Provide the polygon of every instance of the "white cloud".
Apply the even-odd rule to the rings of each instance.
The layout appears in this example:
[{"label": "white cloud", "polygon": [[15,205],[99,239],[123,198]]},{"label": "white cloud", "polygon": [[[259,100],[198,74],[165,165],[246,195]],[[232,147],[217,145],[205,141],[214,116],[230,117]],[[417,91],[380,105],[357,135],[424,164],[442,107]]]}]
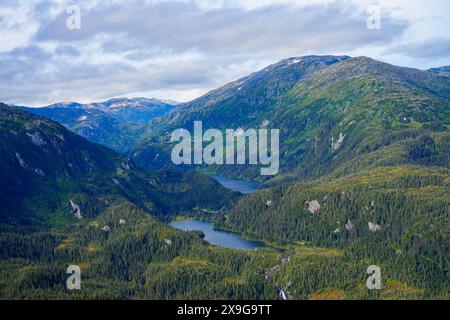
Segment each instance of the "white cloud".
[{"label": "white cloud", "polygon": [[[444,0],[429,0],[426,7],[421,0],[362,0],[358,1],[308,0],[230,0],[226,1],[192,0],[165,1],[161,0],[108,0],[80,1],[82,16],[82,30],[65,29],[66,7],[74,1],[64,0],[4,0],[0,5],[0,87],[0,101],[18,104],[42,104],[65,100],[72,100],[84,102],[118,96],[147,96],[186,101],[283,58],[308,54],[336,54],[367,55],[393,63],[403,63],[422,67],[432,62],[450,63],[445,56],[446,46],[434,42],[434,50],[422,46],[432,39],[448,39],[449,19],[445,14],[449,12],[449,2]],[[366,7],[377,3],[382,9],[382,30],[374,31],[366,29]],[[439,52],[440,60],[432,59]],[[414,48],[414,54],[409,53]]]}]

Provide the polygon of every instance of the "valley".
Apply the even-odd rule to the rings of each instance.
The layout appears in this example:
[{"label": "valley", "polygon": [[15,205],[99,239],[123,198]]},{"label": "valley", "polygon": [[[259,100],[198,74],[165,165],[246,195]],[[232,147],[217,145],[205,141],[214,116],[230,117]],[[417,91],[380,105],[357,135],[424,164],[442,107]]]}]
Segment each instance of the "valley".
[{"label": "valley", "polygon": [[[306,56],[286,59],[187,103],[175,104],[144,98],[111,100],[97,105],[59,104],[38,109],[0,105],[0,299],[252,299],[319,299],[450,299],[450,80],[442,67],[427,71],[393,66],[367,57],[329,56]],[[227,128],[280,130],[279,175],[260,176],[261,164],[225,165],[175,165],[171,160],[171,132],[181,128],[192,132],[195,121],[203,121],[203,129],[212,128],[223,134]],[[68,265],[77,265],[81,268],[82,290],[69,290],[65,287]],[[367,268],[372,265],[380,266],[383,286],[379,291],[366,288]]]}]

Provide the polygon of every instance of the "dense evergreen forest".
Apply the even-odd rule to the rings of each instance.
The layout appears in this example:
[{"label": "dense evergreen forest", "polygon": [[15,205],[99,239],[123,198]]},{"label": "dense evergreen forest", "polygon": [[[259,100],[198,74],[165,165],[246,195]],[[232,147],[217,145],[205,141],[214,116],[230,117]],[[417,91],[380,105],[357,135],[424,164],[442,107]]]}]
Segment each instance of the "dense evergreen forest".
[{"label": "dense evergreen forest", "polygon": [[[212,246],[202,240],[197,232],[187,233],[172,229],[125,200],[120,200],[106,208],[98,217],[57,230],[28,233],[1,233],[0,238],[0,263],[1,269],[0,292],[2,299],[277,299],[277,284],[286,289],[292,299],[355,299],[448,298],[447,274],[441,268],[446,253],[438,251],[443,249],[419,241],[405,252],[394,250],[381,250],[377,241],[368,239],[363,242],[353,241],[341,249],[336,247],[322,248],[305,243],[297,243],[275,248],[260,248],[249,251],[239,251]],[[379,263],[383,271],[383,290],[370,291],[366,287],[366,267],[372,263]],[[69,265],[78,265],[81,269],[81,290],[68,290],[65,283],[69,275],[65,272]],[[426,256],[416,260],[409,251],[419,250],[423,252],[425,248],[441,253],[431,262]],[[108,226],[109,230],[105,231],[104,226]]]},{"label": "dense evergreen forest", "polygon": [[[415,295],[425,297],[448,297],[450,286],[449,270],[450,264],[449,246],[450,178],[448,170],[406,166],[385,168],[340,178],[311,183],[288,185],[267,189],[241,199],[231,212],[217,216],[218,225],[223,228],[243,233],[253,239],[258,239],[284,247],[292,245],[301,254],[310,250],[294,245],[299,243],[321,248],[329,248],[330,255],[335,257],[334,261],[335,265],[316,265],[307,271],[301,263],[290,262],[286,269],[291,271],[285,274],[286,281],[292,281],[293,290],[297,296],[306,297],[304,282],[291,280],[300,273],[311,276],[310,285],[314,287],[322,274],[330,272],[342,281],[340,285],[332,279],[330,283],[331,288],[342,288],[343,284],[351,280],[347,278],[349,270],[343,271],[346,267],[338,263],[346,259],[363,264],[380,266],[388,283],[399,282],[398,286]],[[358,268],[353,269],[354,276],[358,277]],[[343,268],[338,272],[335,268]]]},{"label": "dense evergreen forest", "polygon": [[[0,289],[0,299],[278,299],[280,287],[290,299],[450,299],[450,78],[429,72],[393,66],[367,58],[309,56],[284,60],[238,81],[231,83],[189,103],[179,105],[170,113],[153,121],[146,129],[146,137],[125,156],[81,137],[55,122],[16,108],[0,104]],[[237,166],[207,167],[208,172],[234,177],[264,180],[260,191],[245,196],[227,189],[200,172],[206,168],[175,168],[170,162],[170,132],[176,127],[190,128],[194,120],[204,120],[205,125],[223,130],[227,128],[280,128],[280,174],[270,178],[258,178],[258,166]],[[266,246],[248,251],[227,249],[209,244],[201,232],[182,232],[167,226],[169,219],[186,216],[213,221],[218,228],[240,233],[249,239],[263,241]],[[380,291],[366,288],[367,268],[372,265],[380,267],[382,285]],[[68,265],[81,267],[81,290],[67,290]]]}]

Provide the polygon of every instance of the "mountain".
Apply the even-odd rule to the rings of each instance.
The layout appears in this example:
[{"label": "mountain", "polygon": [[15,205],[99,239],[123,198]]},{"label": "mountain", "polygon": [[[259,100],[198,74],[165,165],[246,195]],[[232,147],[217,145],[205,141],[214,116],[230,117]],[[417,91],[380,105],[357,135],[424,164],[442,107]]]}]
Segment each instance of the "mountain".
[{"label": "mountain", "polygon": [[[271,111],[276,107],[276,103],[301,79],[315,70],[349,59],[349,56],[307,56],[309,57],[287,59],[266,68],[208,93],[194,101],[178,105],[174,110],[167,115],[153,122],[142,142],[131,152],[133,161],[139,166],[145,168],[157,168],[170,166],[170,150],[172,146],[168,143],[171,131],[180,128],[192,130],[194,121],[201,120],[205,128],[232,129],[251,127],[258,128],[266,121]],[[250,178],[252,174],[248,175],[243,174],[244,177]]]},{"label": "mountain", "polygon": [[27,226],[31,228],[66,224],[76,221],[82,217],[94,217],[112,202],[120,198],[125,199],[143,210],[158,216],[168,216],[198,208],[218,210],[228,205],[237,195],[226,190],[213,180],[196,173],[179,174],[168,171],[145,173],[135,168],[126,158],[106,147],[90,142],[51,120],[1,104],[0,109],[0,186],[2,191],[0,198],[1,228],[20,227]]},{"label": "mountain", "polygon": [[151,120],[167,113],[173,109],[177,104],[176,102],[164,101],[153,98],[135,98],[131,99],[127,98],[117,98],[102,102],[85,105],[85,108],[91,108],[105,112],[115,118],[129,122],[141,124],[146,124]]},{"label": "mountain", "polygon": [[[0,232],[0,299],[256,299],[276,299],[277,293],[273,281],[267,281],[255,267],[268,268],[280,259],[280,254],[273,252],[262,256],[257,252],[246,252],[211,246],[201,238],[205,235],[198,232],[184,232],[173,229],[163,222],[177,214],[199,212],[211,214],[225,209],[240,196],[226,190],[216,181],[197,173],[180,174],[167,171],[144,173],[135,168],[126,158],[106,147],[90,142],[51,120],[0,103]],[[70,265],[77,265],[81,271],[82,290],[70,290],[66,289],[67,270]]]},{"label": "mountain", "polygon": [[[191,129],[195,120],[203,120],[203,128],[232,129],[264,128],[280,130],[280,174],[270,182],[293,180],[310,180],[334,173],[338,177],[363,169],[404,164],[423,164],[449,167],[450,79],[429,72],[395,66],[364,57],[351,58],[347,57],[308,56],[284,60],[261,71],[213,91],[194,101],[180,105],[167,115],[152,122],[153,130],[147,138],[131,152],[132,161],[138,166],[148,168],[170,167],[170,151],[173,145],[169,143],[170,133],[177,128]],[[226,165],[213,169],[224,175],[241,177],[249,179],[261,179],[258,166],[236,166]]]},{"label": "mountain", "polygon": [[450,77],[450,66],[442,66],[444,67],[432,68],[427,71],[440,75],[448,77]]},{"label": "mountain", "polygon": [[167,113],[175,107],[176,103],[160,101],[156,99],[138,98],[131,99],[125,98],[118,98],[99,103],[81,104],[73,102],[59,103],[40,108],[36,108],[18,107],[24,110],[49,118],[62,124],[74,132],[84,137],[93,142],[99,143],[109,147],[119,152],[124,153],[134,146],[145,131],[145,125],[151,120]]},{"label": "mountain", "polygon": [[167,120],[172,127],[180,127],[189,128],[194,120],[200,120],[209,126],[215,128],[221,128],[225,123],[231,128],[235,128],[248,126],[249,122],[261,124],[255,121],[263,113],[269,112],[275,108],[278,101],[300,80],[315,71],[349,59],[348,56],[310,56],[300,58],[292,58],[281,61],[249,76],[238,80],[216,90],[211,91],[204,96],[185,104],[181,104],[163,120]]},{"label": "mountain", "polygon": [[[178,105],[169,113],[145,125],[142,143],[126,157],[81,137],[55,122],[16,108],[0,105],[0,268],[0,299],[277,299],[279,287],[292,299],[449,299],[450,238],[449,225],[450,192],[449,129],[450,92],[449,79],[430,72],[398,67],[367,58],[309,56],[285,60],[188,103]],[[171,170],[169,137],[173,129],[191,129],[195,120],[202,120],[204,128],[280,128],[280,153],[281,173],[265,182],[264,189],[243,197],[228,191],[198,171]],[[246,238],[264,241],[268,246],[248,251],[226,249],[206,243],[202,232],[178,232],[163,222],[179,215],[214,221],[217,228],[242,233]],[[259,170],[252,166],[200,168],[229,175],[259,179]],[[66,291],[67,267],[74,264],[82,269],[82,290]],[[368,266],[380,267],[382,286],[380,290],[367,290]],[[94,108],[103,114],[111,105]],[[74,105],[67,110],[90,109]]]},{"label": "mountain", "polygon": [[[241,198],[231,209],[213,216],[218,228],[244,234],[248,238],[262,241],[287,250],[282,264],[272,274],[278,283],[284,283],[293,297],[303,299],[342,299],[357,296],[367,291],[360,273],[373,264],[382,269],[383,289],[376,294],[378,299],[437,297],[449,299],[448,272],[450,264],[449,200],[450,184],[450,79],[431,72],[394,66],[365,57],[345,58],[315,57],[290,58],[241,80],[214,91],[192,102],[178,106],[174,111],[152,123],[153,131],[131,154],[132,162],[144,168],[171,167],[169,153],[173,145],[167,142],[171,132],[178,128],[192,129],[193,121],[203,120],[203,128],[233,129],[266,128],[280,129],[280,174],[265,182],[265,188]],[[261,179],[258,168],[247,166],[235,167],[228,165],[200,169],[248,179]]]}]

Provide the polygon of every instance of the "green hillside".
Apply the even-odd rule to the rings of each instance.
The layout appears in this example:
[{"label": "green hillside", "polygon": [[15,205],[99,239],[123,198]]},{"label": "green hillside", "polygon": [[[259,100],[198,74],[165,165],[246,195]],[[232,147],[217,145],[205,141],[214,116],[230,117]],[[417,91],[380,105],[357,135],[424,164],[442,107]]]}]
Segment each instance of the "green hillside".
[{"label": "green hillside", "polygon": [[[344,256],[354,262],[359,261],[382,266],[391,278],[399,280],[413,287],[422,289],[429,293],[449,295],[450,246],[450,197],[450,171],[446,169],[435,169],[422,167],[402,166],[382,168],[340,178],[301,184],[289,184],[260,191],[247,197],[242,198],[230,212],[217,217],[217,222],[220,227],[242,233],[251,239],[257,239],[283,246],[303,243],[311,246],[331,248],[344,252]],[[305,288],[294,282],[298,292],[304,292]],[[310,285],[317,285],[315,276]],[[300,267],[292,265],[292,272]]]},{"label": "green hillside", "polygon": [[[0,233],[0,299],[7,299],[201,299],[276,299],[276,291],[273,283],[265,281],[260,270],[277,262],[277,253],[242,252],[208,246],[197,234],[178,231],[167,226],[123,199],[119,199],[94,219],[85,219],[67,228],[55,229],[28,234],[12,233]],[[81,290],[66,290],[67,267],[73,264],[81,267]],[[109,231],[102,230],[104,226],[109,226]]]},{"label": "green hillside", "polygon": [[[146,138],[126,157],[104,146],[90,142],[51,120],[0,103],[0,299],[277,299],[277,288],[282,288],[291,299],[450,299],[450,79],[438,72],[397,67],[368,58],[310,56],[285,60],[184,104],[144,128]],[[175,168],[170,161],[170,133],[177,128],[192,129],[195,120],[202,120],[204,128],[233,129],[263,128],[280,129],[280,175],[262,179],[257,166],[224,166]],[[215,222],[217,228],[240,233],[248,239],[263,241],[267,246],[247,251],[227,249],[207,244],[201,232],[180,232],[164,223],[177,216],[190,216]],[[263,189],[246,196],[228,191],[201,171],[263,181]],[[82,290],[69,291],[65,287],[67,266],[73,264],[82,268]],[[375,264],[382,269],[382,290],[366,289],[367,268]]]},{"label": "green hillside", "polygon": [[[427,274],[417,273],[416,268],[421,272],[433,270],[431,260],[423,270],[422,265],[415,267],[409,256],[385,254],[387,261],[372,257],[370,252],[363,259],[363,249],[355,245],[344,249],[317,247],[302,243],[284,247],[282,251],[268,248],[245,251],[232,250],[208,245],[195,232],[187,233],[172,229],[123,199],[119,199],[94,218],[83,220],[66,228],[53,229],[29,234],[0,232],[0,298],[5,299],[277,299],[276,285],[282,286],[292,299],[399,299],[448,298],[448,289],[441,275],[436,275],[431,283]],[[383,288],[379,291],[370,291],[365,287],[366,269],[369,263],[378,263],[383,269]],[[65,286],[68,275],[65,271],[70,264],[81,267],[81,290],[67,290]],[[108,231],[101,230],[108,225]]]},{"label": "green hillside", "polygon": [[146,126],[150,120],[163,115],[172,110],[176,105],[155,99],[139,98],[130,99],[126,98],[117,98],[102,102],[86,104],[74,103],[60,103],[38,108],[16,107],[21,109],[50,119],[56,121],[76,133],[84,137],[90,141],[101,144],[121,153],[125,153],[134,147],[146,130]]},{"label": "green hillside", "polygon": [[0,185],[2,192],[0,196],[0,204],[1,228],[10,228],[16,224],[20,229],[25,225],[30,226],[63,225],[77,220],[77,211],[83,217],[93,217],[100,213],[108,204],[119,198],[125,198],[144,210],[159,216],[172,215],[198,208],[220,210],[238,196],[226,190],[213,180],[196,173],[179,174],[167,171],[144,173],[133,167],[126,158],[105,147],[92,143],[68,130],[56,123],[41,117],[0,104]]},{"label": "green hillside", "polygon": [[[167,116],[154,122],[148,138],[131,153],[133,162],[144,168],[171,167],[170,152],[172,145],[168,142],[171,131],[177,128],[191,129],[195,120],[202,120],[204,128],[233,129],[261,128],[280,129],[280,157],[281,173],[274,182],[284,179],[315,179],[335,171],[343,175],[370,167],[410,164],[435,165],[449,167],[450,79],[427,71],[397,67],[368,58],[326,57],[312,56],[285,60],[250,76],[213,91],[203,97],[178,107]],[[226,165],[213,168],[218,172],[225,175],[260,180],[258,168]]]}]

